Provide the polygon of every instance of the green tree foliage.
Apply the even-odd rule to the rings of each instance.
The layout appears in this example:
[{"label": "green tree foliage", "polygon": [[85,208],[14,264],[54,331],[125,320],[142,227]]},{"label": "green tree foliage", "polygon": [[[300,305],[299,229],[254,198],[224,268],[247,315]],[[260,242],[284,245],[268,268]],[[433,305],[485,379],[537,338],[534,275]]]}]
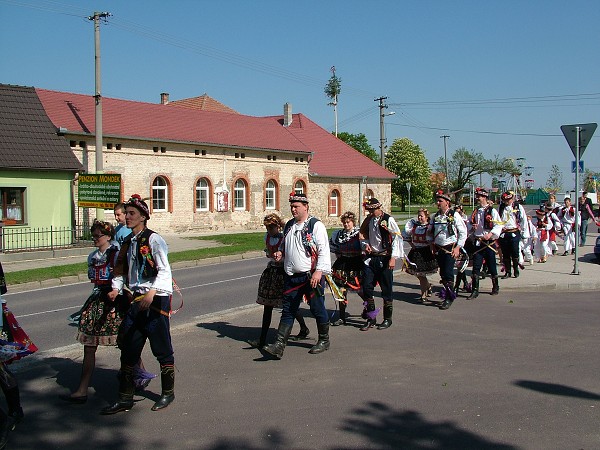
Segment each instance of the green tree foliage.
[{"label": "green tree foliage", "polygon": [[333,74],[325,87],[324,91],[327,97],[331,99],[333,102],[337,102],[337,97],[341,92],[341,78],[337,77],[333,69]]},{"label": "green tree foliage", "polygon": [[353,148],[374,161],[380,164],[380,158],[377,152],[370,145],[366,137],[363,133],[356,134],[352,134],[347,132],[340,132],[337,137]]},{"label": "green tree foliage", "polygon": [[583,189],[588,192],[597,192],[597,185],[600,178],[600,173],[592,171],[586,168],[583,177]]},{"label": "green tree foliage", "polygon": [[554,193],[561,192],[563,188],[563,176],[561,171],[557,164],[551,165],[551,167],[545,187],[546,191]]},{"label": "green tree foliage", "polygon": [[407,181],[411,183],[410,196],[411,203],[430,203],[432,199],[431,172],[431,168],[423,150],[416,144],[407,138],[395,139],[387,152],[385,161],[387,169],[396,174],[399,178],[392,182],[392,195],[400,204],[403,211],[405,210],[408,203],[408,190],[406,185]]},{"label": "green tree foliage", "polygon": [[[455,201],[459,201],[467,186],[477,181],[477,177],[482,174],[488,174],[492,176],[503,176],[509,174],[516,174],[520,175],[520,170],[513,160],[501,158],[497,155],[490,159],[485,158],[482,153],[467,149],[463,147],[456,150],[448,159],[448,190],[454,197]],[[444,173],[445,171],[445,161],[443,155],[435,162],[434,166],[435,170]]]}]

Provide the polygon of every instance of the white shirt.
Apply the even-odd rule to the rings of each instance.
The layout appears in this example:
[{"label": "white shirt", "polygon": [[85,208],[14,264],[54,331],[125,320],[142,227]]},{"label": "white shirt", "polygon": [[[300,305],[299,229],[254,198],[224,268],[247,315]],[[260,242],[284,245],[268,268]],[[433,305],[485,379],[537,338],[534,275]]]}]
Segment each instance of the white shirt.
[{"label": "white shirt", "polygon": [[[385,250],[382,240],[380,227],[380,223],[383,218],[383,215],[376,217],[373,215],[368,223],[369,231],[368,240],[361,241],[361,245],[365,248],[365,244],[369,245],[374,253],[379,253]],[[400,229],[394,219],[390,214],[388,224],[384,224],[387,228],[392,238],[391,247],[391,257],[396,259],[405,257],[403,247],[399,244],[402,240]],[[368,260],[366,260],[364,264],[368,264]]]},{"label": "white shirt", "polygon": [[[479,206],[476,213],[476,226],[472,226],[473,236],[480,238],[484,236],[488,231],[484,230],[485,218],[485,212],[488,206]],[[495,208],[491,208],[491,212],[493,227],[490,231],[494,235],[491,239],[497,239],[500,235],[502,231],[502,225],[500,222],[500,217],[498,212]]]},{"label": "white shirt", "polygon": [[[284,270],[286,274],[290,275],[301,273],[307,273],[311,271],[311,258],[306,253],[306,249],[302,241],[302,234],[301,232],[304,227],[305,221],[301,222],[294,222],[287,234],[282,244],[282,250],[284,254]],[[314,226],[311,238],[316,247],[317,260],[315,270],[327,274],[331,273],[331,260],[329,244],[329,240],[325,226],[321,221],[317,221]]]},{"label": "white shirt", "polygon": [[[467,227],[461,215],[455,211],[451,217],[451,221],[448,220],[448,216],[440,211],[438,216],[437,212],[430,220],[430,226],[428,234],[428,240],[433,242],[438,246],[442,247],[456,243],[459,247],[464,247],[467,236]],[[449,231],[449,227],[454,227],[454,232],[452,235]]]},{"label": "white shirt", "polygon": [[[524,222],[526,219],[526,214],[523,206],[519,205],[515,207],[514,203],[510,204],[511,205],[506,205],[500,218],[503,225],[503,230],[508,230],[515,229],[519,228],[521,232],[521,237],[525,239],[530,237],[528,228]],[[520,212],[521,222],[517,221],[517,212]]]}]

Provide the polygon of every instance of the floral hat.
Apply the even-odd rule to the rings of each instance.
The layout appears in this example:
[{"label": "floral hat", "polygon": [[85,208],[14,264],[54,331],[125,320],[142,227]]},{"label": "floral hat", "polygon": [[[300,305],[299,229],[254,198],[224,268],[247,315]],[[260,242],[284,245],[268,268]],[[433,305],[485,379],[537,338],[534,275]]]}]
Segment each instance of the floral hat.
[{"label": "floral hat", "polygon": [[371,211],[378,209],[381,209],[382,205],[375,197],[369,199],[363,203],[363,207],[368,210]]},{"label": "floral hat", "polygon": [[295,202],[299,202],[307,204],[309,203],[309,201],[305,194],[292,192],[289,196],[289,202],[291,203]]},{"label": "floral hat", "polygon": [[488,192],[485,188],[479,187],[478,186],[475,190],[475,196],[482,196],[487,198],[489,197],[489,193]]},{"label": "floral hat", "polygon": [[437,199],[441,198],[449,202],[453,202],[452,201],[449,194],[445,193],[444,191],[440,189],[441,190],[437,190],[435,194],[435,198]]},{"label": "floral hat", "polygon": [[125,205],[126,207],[128,206],[136,208],[143,215],[148,219],[150,219],[150,214],[149,210],[148,205],[144,202],[139,194],[133,194]]}]

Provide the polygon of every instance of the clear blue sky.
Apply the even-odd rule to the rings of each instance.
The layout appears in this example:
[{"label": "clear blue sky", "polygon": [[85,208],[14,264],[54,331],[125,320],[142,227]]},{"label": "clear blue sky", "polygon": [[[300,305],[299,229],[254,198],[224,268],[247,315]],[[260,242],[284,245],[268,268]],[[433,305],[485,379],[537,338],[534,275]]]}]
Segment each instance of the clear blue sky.
[{"label": "clear blue sky", "polygon": [[[109,1],[65,0],[0,0],[0,82],[94,95],[94,56],[93,23],[85,18],[97,11],[114,14],[101,28],[102,94],[107,97],[159,103],[161,92],[168,92],[172,100],[197,96],[205,93],[243,114],[261,116],[282,114],[284,102],[332,132],[334,125],[333,112],[323,91],[333,65],[343,84],[339,104],[339,131],[366,134],[371,145],[379,151],[379,112],[375,98],[385,96],[393,115],[385,118],[388,146],[397,138],[408,137],[423,149],[431,164],[444,153],[441,135],[448,134],[448,154],[463,146],[488,156],[521,157],[534,169],[535,186],[543,186],[553,163],[562,169],[565,189],[572,189],[571,152],[559,128],[564,124],[600,122],[600,1],[533,0],[529,1],[505,0],[408,1],[394,0],[312,0],[289,2],[266,0]],[[600,130],[582,156],[586,167],[600,173]]]}]

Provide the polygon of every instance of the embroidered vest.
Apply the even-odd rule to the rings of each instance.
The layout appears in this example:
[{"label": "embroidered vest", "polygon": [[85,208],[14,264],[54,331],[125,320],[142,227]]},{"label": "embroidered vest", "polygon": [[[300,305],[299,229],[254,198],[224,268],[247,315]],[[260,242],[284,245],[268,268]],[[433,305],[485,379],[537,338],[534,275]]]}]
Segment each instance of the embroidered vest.
[{"label": "embroidered vest", "polygon": [[[310,215],[309,217],[304,223],[304,225],[301,231],[301,237],[304,248],[305,248],[306,256],[311,258],[311,272],[315,270],[317,258],[317,248],[314,242],[313,237],[313,232],[315,224],[319,221],[319,219]],[[291,219],[285,224],[283,235],[284,240],[291,229],[295,222],[295,219]]]},{"label": "embroidered vest", "polygon": [[[494,226],[493,218],[492,214],[493,206],[487,206],[484,211],[484,222],[483,227],[484,231],[488,232],[492,230]],[[478,225],[478,214],[479,208],[472,213],[471,217],[471,221],[474,230]]]},{"label": "embroidered vest", "polygon": [[[158,269],[152,257],[152,252],[149,243],[149,238],[154,232],[146,227],[138,236],[137,243],[136,259],[140,270],[140,276],[144,279],[150,279],[155,278],[158,274]],[[129,267],[127,254],[133,237],[133,233],[126,237],[120,250],[114,270],[114,276],[127,276]]]},{"label": "embroidered vest", "polygon": [[[382,247],[387,250],[391,247],[392,239],[392,235],[389,231],[387,224],[389,223],[390,215],[386,213],[383,213],[379,221],[378,227],[381,235]],[[369,224],[372,216],[367,216],[363,221],[360,228],[360,233],[367,241],[369,238]]]},{"label": "embroidered vest", "polygon": [[[442,227],[444,224],[447,228],[447,233],[448,237],[456,235],[456,226],[454,222],[454,216],[455,210],[451,208],[447,212],[442,214],[438,211],[434,217],[432,222],[434,229],[434,239],[444,229],[442,228],[438,231],[435,230],[435,226]],[[437,218],[444,216],[447,218],[438,221]]]}]

